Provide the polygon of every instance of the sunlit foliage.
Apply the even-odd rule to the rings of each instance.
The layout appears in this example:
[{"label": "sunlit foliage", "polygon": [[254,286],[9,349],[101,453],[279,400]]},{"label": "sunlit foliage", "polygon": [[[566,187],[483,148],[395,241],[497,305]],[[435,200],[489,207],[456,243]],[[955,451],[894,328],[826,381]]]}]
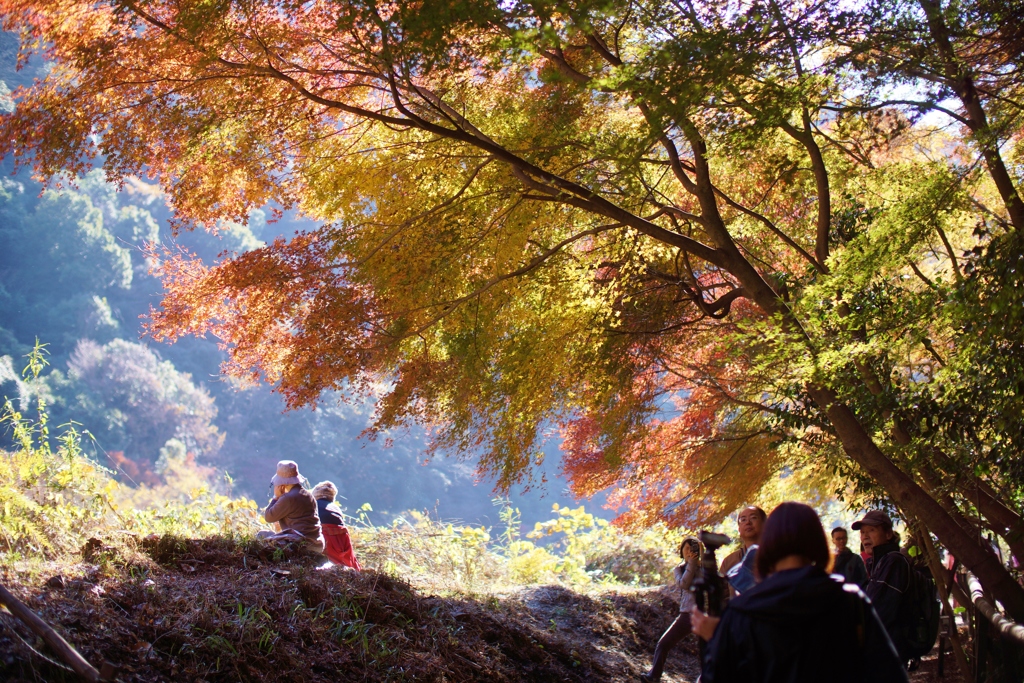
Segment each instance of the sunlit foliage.
[{"label": "sunlit foliage", "polygon": [[1024,617],[1024,591],[974,530],[974,519],[1001,536],[1024,558],[1024,524],[1013,503],[1022,487],[1012,448],[992,453],[1000,423],[975,393],[986,386],[1009,408],[1022,367],[1015,359],[999,368],[1007,383],[965,370],[1008,342],[995,334],[978,347],[959,338],[1000,318],[1004,267],[1024,223],[1019,172],[1022,77],[1016,3],[877,0],[852,8],[843,3],[709,2],[436,3],[227,2],[4,0],[3,20],[56,65],[44,81],[18,92],[0,136],[1,148],[46,177],[83,173],[96,156],[115,181],[146,174],[165,188],[181,225],[244,221],[253,209],[269,204],[300,210],[320,227],[211,264],[181,250],[151,251],[168,292],[148,329],[160,340],[213,333],[230,352],[229,373],[274,384],[294,407],[314,403],[329,389],[380,397],[373,431],[415,422],[431,425],[435,448],[473,458],[502,488],[526,481],[554,424],[569,436],[565,466],[581,494],[615,484],[629,523],[709,522],[754,496],[780,472],[809,467],[814,480],[886,500],[928,527],[1015,615]]},{"label": "sunlit foliage", "polygon": [[[113,532],[133,534],[136,538],[153,533],[189,536],[221,534],[251,535],[258,528],[256,503],[247,499],[233,499],[210,490],[206,482],[189,476],[183,462],[166,463],[171,475],[150,505],[136,505],[142,492],[119,483],[111,471],[90,458],[82,447],[82,435],[73,421],[53,428],[45,399],[38,398],[34,415],[26,416],[7,399],[0,422],[13,433],[14,449],[0,451],[0,558],[15,559],[22,557],[63,557],[77,552],[92,535],[106,535]],[[37,381],[46,363],[44,346],[36,345],[25,371],[26,378]],[[188,483],[199,484],[195,489],[184,490]]]}]

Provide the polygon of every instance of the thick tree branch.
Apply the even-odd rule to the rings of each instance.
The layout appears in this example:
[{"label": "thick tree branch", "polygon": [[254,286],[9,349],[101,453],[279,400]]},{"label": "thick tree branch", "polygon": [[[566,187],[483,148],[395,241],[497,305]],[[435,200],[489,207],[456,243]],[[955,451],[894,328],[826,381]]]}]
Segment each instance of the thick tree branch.
[{"label": "thick tree branch", "polygon": [[963,283],[963,277],[953,248],[945,232],[940,225],[936,224],[935,229],[946,251],[958,283]]},{"label": "thick tree branch", "polygon": [[[820,148],[815,140],[809,111],[806,103],[801,101],[800,108],[802,130],[798,131],[793,127],[785,123],[782,127],[804,146],[811,159],[817,194],[817,212],[815,257],[822,266],[826,264],[829,253],[829,242],[831,222],[831,191],[827,168]],[[794,68],[798,82],[804,81],[804,72],[797,42],[793,35],[783,13],[776,0],[769,1],[789,45]]]},{"label": "thick tree branch", "polygon": [[[561,193],[560,200],[622,223],[656,240],[686,251],[713,264],[724,267],[725,259],[719,250],[708,247],[693,239],[670,231],[622,208],[586,187],[538,167],[495,142],[474,127],[467,130],[442,126],[415,115],[404,104],[396,81],[391,73],[379,76],[391,93],[395,106],[406,118],[395,117],[351,105],[314,93],[296,79],[269,64],[265,66],[231,61],[217,55],[217,62],[243,73],[259,73],[269,75],[288,84],[304,97],[320,105],[357,116],[401,127],[414,127],[439,136],[475,146],[513,167],[517,172],[538,181],[548,194],[555,190]],[[196,49],[201,48],[181,36],[170,26],[158,20],[131,3],[127,6],[146,22]],[[427,101],[439,108],[439,98],[433,102]],[[444,112],[450,116],[453,111],[449,108]]]},{"label": "thick tree branch", "polygon": [[921,111],[926,111],[930,110],[939,112],[955,120],[963,125],[969,125],[969,121],[955,112],[932,102],[927,101],[892,99],[868,105],[842,106],[822,105],[821,109],[838,113],[865,112],[873,111],[897,105],[911,106]]},{"label": "thick tree branch", "polygon": [[[801,115],[803,130],[784,120],[778,121],[778,127],[803,146],[812,162],[812,174],[815,180],[817,209],[815,249],[815,260],[820,271],[827,272],[828,244],[831,225],[831,192],[828,173],[820,148],[815,140],[808,113],[804,107]],[[730,91],[740,108],[756,119],[759,111],[733,86]]]},{"label": "thick tree branch", "polygon": [[995,134],[989,126],[986,113],[981,101],[972,76],[956,55],[939,0],[918,0],[925,13],[931,37],[944,65],[946,81],[955,90],[967,113],[967,124],[974,135],[984,157],[990,174],[1005,205],[1011,221],[1016,230],[1024,230],[1024,205],[1001,156]]}]

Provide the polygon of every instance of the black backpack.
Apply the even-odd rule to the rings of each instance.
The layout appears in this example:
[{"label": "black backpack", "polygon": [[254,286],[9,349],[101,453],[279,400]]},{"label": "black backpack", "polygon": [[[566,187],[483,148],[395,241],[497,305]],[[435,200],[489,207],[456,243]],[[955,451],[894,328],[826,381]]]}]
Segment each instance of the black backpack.
[{"label": "black backpack", "polygon": [[940,619],[940,604],[934,579],[927,568],[917,567],[905,556],[900,555],[908,562],[910,570],[910,584],[904,598],[903,606],[906,611],[906,641],[910,649],[909,655],[916,658],[924,656],[932,649],[938,638]]}]

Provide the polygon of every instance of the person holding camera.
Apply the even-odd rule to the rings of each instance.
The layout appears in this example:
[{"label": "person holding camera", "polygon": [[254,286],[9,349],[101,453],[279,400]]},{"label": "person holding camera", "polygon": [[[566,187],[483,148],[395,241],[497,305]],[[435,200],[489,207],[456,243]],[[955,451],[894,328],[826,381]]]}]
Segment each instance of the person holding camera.
[{"label": "person holding camera", "polygon": [[679,551],[682,562],[673,569],[676,586],[680,589],[680,609],[677,617],[661,637],[656,647],[650,671],[641,675],[640,679],[645,683],[655,683],[660,680],[668,653],[684,638],[691,633],[690,614],[696,603],[693,594],[690,589],[699,572],[701,549],[699,541],[695,538],[688,537],[682,541]]},{"label": "person holding camera", "polygon": [[[701,683],[816,683],[824,678],[837,683],[907,683],[907,673],[870,602],[858,587],[832,578],[826,573],[831,559],[827,540],[818,515],[810,506],[794,502],[784,502],[773,511],[765,523],[756,558],[756,569],[762,582],[728,602],[706,651]],[[847,663],[836,668],[837,659]]]}]

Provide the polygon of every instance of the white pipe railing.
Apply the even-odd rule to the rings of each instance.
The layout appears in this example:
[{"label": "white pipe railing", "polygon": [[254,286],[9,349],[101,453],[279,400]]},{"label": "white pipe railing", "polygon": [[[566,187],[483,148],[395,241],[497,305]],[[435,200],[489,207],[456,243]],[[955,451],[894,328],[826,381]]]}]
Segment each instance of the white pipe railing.
[{"label": "white pipe railing", "polygon": [[1024,626],[1015,622],[1007,617],[985,596],[983,588],[977,578],[972,574],[967,573],[967,579],[972,601],[978,612],[992,624],[1001,635],[1020,644],[1024,644]]}]

